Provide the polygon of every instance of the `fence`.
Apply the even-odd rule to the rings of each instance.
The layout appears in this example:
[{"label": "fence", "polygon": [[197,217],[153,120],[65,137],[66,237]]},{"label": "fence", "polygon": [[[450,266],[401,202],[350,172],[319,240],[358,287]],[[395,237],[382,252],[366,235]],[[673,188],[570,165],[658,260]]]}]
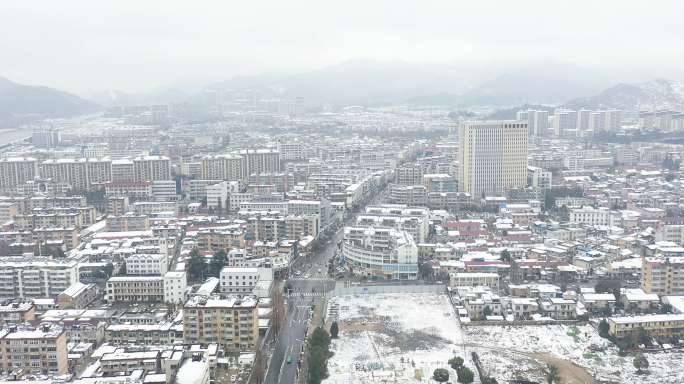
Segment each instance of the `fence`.
[{"label": "fence", "polygon": [[373,286],[362,286],[338,288],[328,292],[325,294],[326,301],[334,297],[344,295],[363,294],[386,293],[447,293],[446,285],[375,285]]},{"label": "fence", "polygon": [[462,322],[461,325],[466,327],[469,326],[495,326],[499,325],[512,326],[523,326],[546,325],[584,325],[590,322],[579,321],[577,320],[565,320],[543,321],[533,321],[518,320],[514,321],[478,321]]}]

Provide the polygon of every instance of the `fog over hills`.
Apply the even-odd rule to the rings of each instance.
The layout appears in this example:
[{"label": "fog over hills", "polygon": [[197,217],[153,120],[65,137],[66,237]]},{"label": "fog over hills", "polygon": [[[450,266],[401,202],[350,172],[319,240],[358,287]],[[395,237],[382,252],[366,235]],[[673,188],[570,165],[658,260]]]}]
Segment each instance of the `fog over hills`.
[{"label": "fog over hills", "polygon": [[684,104],[684,82],[673,81],[660,78],[649,82],[632,85],[626,84],[618,84],[605,90],[596,96],[592,97],[584,97],[571,100],[565,104],[566,108],[579,109],[584,108],[589,109],[612,108],[638,110],[674,109],[675,104]]},{"label": "fog over hills", "polygon": [[98,104],[81,98],[73,94],[42,86],[28,86],[15,83],[3,77],[0,77],[0,116],[25,115],[31,114],[44,115],[52,115],[69,114],[93,111],[103,108]]}]

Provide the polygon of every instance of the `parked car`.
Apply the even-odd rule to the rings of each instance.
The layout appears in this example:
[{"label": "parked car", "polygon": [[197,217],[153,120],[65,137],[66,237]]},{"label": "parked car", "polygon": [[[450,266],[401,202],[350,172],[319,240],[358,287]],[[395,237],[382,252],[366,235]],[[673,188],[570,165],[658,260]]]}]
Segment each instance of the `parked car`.
[{"label": "parked car", "polygon": [[235,382],[237,380],[237,376],[236,375],[232,375],[230,378],[231,383],[232,382]]}]

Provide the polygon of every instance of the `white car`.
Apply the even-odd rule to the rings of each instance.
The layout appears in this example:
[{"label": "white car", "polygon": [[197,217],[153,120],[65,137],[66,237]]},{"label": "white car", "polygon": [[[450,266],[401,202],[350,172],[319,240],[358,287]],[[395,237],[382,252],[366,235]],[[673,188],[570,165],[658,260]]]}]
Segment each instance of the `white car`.
[{"label": "white car", "polygon": [[237,380],[237,376],[236,375],[232,375],[230,378],[231,383],[232,382],[235,382]]}]

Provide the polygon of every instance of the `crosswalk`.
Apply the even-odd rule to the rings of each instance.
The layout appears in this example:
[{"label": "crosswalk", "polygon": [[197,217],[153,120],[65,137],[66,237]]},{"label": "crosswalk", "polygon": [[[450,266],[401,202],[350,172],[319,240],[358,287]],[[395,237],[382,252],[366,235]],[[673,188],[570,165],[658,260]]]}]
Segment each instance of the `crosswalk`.
[{"label": "crosswalk", "polygon": [[330,278],[314,277],[310,278],[300,277],[289,278],[290,281],[335,281],[334,279]]},{"label": "crosswalk", "polygon": [[312,292],[298,293],[295,292],[286,294],[288,297],[296,298],[299,297],[323,297],[324,295],[323,293],[317,292]]}]

